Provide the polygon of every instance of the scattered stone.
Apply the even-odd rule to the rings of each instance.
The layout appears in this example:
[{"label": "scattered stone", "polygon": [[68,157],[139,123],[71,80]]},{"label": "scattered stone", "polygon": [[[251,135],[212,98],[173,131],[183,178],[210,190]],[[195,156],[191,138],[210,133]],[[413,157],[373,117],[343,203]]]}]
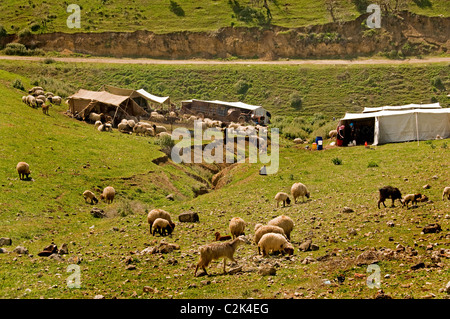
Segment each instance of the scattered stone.
[{"label": "scattered stone", "polygon": [[418,264],[411,266],[412,271],[413,270],[416,270],[421,268],[425,268],[425,264],[423,262],[419,262]]},{"label": "scattered stone", "polygon": [[199,220],[199,218],[198,213],[190,211],[186,211],[188,212],[184,212],[179,215],[178,218],[180,222],[198,222]]},{"label": "scattered stone", "polygon": [[8,246],[12,245],[12,240],[10,238],[6,238],[2,237],[1,239],[0,237],[0,246]]},{"label": "scattered stone", "polygon": [[387,225],[390,227],[394,227],[395,226],[394,222],[390,221],[386,223],[388,224]]},{"label": "scattered stone", "polygon": [[345,207],[342,209],[342,213],[351,213],[355,211],[351,208],[349,207]]},{"label": "scattered stone", "polygon": [[64,242],[61,248],[60,248],[58,252],[60,255],[64,254],[68,254],[69,253],[68,249],[68,245],[65,243]]},{"label": "scattered stone", "polygon": [[356,260],[356,264],[359,266],[364,265],[368,265],[373,263],[377,263],[379,260],[379,255],[377,251],[376,251],[368,250],[370,251],[366,251],[357,256]]},{"label": "scattered stone", "polygon": [[101,218],[106,217],[106,216],[105,212],[101,209],[94,207],[90,212],[93,217],[97,218]]},{"label": "scattered stone", "polygon": [[313,257],[308,256],[308,257],[305,258],[302,262],[302,264],[308,264],[312,263],[316,261]]},{"label": "scattered stone", "polygon": [[96,297],[95,295],[93,299],[104,299],[106,298],[102,295],[96,295]]},{"label": "scattered stone", "polygon": [[440,225],[436,223],[432,223],[434,224],[429,224],[424,227],[422,231],[424,234],[429,233],[438,233],[442,230]]},{"label": "scattered stone", "polygon": [[2,248],[0,248],[0,253],[5,253],[8,251],[6,249]]},{"label": "scattered stone", "polygon": [[12,251],[18,254],[25,254],[27,255],[29,253],[27,248],[20,246],[18,246]]},{"label": "scattered stone", "polygon": [[212,284],[211,283],[211,281],[209,280],[203,280],[202,279],[201,284],[205,286],[206,285]]},{"label": "scattered stone", "polygon": [[258,268],[258,273],[263,276],[272,276],[276,275],[276,269],[272,266],[262,266]]},{"label": "scattered stone", "polygon": [[227,271],[227,273],[231,275],[234,274],[241,272],[242,268],[242,265],[239,265],[239,266],[232,268]]},{"label": "scattered stone", "polygon": [[50,244],[50,245],[45,247],[42,251],[37,254],[39,256],[43,257],[47,257],[53,254],[58,252],[58,249],[56,245],[54,244]]},{"label": "scattered stone", "polygon": [[319,250],[319,246],[315,244],[311,244],[310,248],[312,251],[316,251]]},{"label": "scattered stone", "polygon": [[132,264],[131,264],[127,266],[126,269],[127,270],[135,270],[136,268],[136,266]]},{"label": "scattered stone", "polygon": [[356,236],[357,235],[357,231],[355,229],[351,228],[348,232],[349,236],[350,235]]},{"label": "scattered stone", "polygon": [[155,288],[153,288],[149,286],[144,286],[143,288],[143,292],[152,293],[156,293],[159,291]]},{"label": "scattered stone", "polygon": [[436,295],[432,293],[429,294],[424,296],[423,299],[434,299],[432,298],[436,297]]},{"label": "scattered stone", "polygon": [[437,180],[439,177],[436,175],[432,177],[433,180]]},{"label": "scattered stone", "polygon": [[174,201],[174,195],[172,194],[170,194],[166,196],[166,200],[167,199],[171,201]]},{"label": "scattered stone", "polygon": [[174,258],[169,258],[167,262],[167,263],[171,265],[175,265],[178,264],[178,260]]},{"label": "scattered stone", "polygon": [[64,261],[64,260],[58,253],[54,253],[50,255],[49,258],[49,259],[53,259],[57,261]]},{"label": "scattered stone", "polygon": [[169,253],[173,251],[174,250],[179,250],[180,248],[181,247],[177,244],[176,244],[161,242],[158,246],[150,247],[148,247],[141,251],[141,254],[148,254],[165,253]]},{"label": "scattered stone", "polygon": [[423,186],[423,189],[429,189],[432,187],[428,184],[427,184]]},{"label": "scattered stone", "polygon": [[446,284],[445,291],[448,295],[449,293],[450,295],[450,281]]},{"label": "scattered stone", "polygon": [[392,297],[386,294],[385,294],[383,290],[379,290],[375,296],[374,299],[392,299]]},{"label": "scattered stone", "polygon": [[306,241],[301,244],[300,243],[299,250],[304,251],[309,251],[312,243],[312,240],[308,239]]}]

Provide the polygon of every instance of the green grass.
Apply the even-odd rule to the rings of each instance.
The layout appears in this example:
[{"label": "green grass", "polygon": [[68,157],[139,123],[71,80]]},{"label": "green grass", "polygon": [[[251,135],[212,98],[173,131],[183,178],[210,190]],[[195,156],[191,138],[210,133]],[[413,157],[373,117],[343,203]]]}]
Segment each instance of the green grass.
[{"label": "green grass", "polygon": [[[356,274],[366,274],[366,266],[355,266],[355,257],[369,249],[395,248],[399,244],[417,249],[419,255],[412,257],[406,256],[380,261],[382,289],[394,298],[421,298],[432,292],[439,299],[446,295],[438,289],[445,287],[449,275],[448,258],[441,257],[442,267],[432,267],[411,271],[410,267],[422,259],[429,266],[431,262],[426,246],[435,243],[433,251],[448,247],[448,214],[450,202],[441,200],[442,188],[449,185],[449,149],[442,147],[446,141],[433,141],[434,148],[423,142],[390,144],[367,149],[363,147],[335,148],[318,151],[307,151],[282,138],[279,157],[280,163],[278,174],[263,176],[258,174],[261,164],[242,164],[231,168],[226,177],[230,183],[208,194],[193,198],[191,187],[197,185],[184,171],[210,178],[211,174],[191,166],[155,165],[150,161],[162,155],[153,138],[95,131],[92,126],[69,118],[63,114],[64,106],[50,108],[50,117],[21,103],[22,92],[11,85],[18,78],[27,89],[32,85],[35,67],[30,62],[29,66],[15,65],[17,73],[0,71],[0,177],[0,237],[11,237],[14,245],[5,247],[10,252],[18,245],[26,246],[32,256],[0,253],[0,298],[91,298],[99,294],[111,298],[374,298],[376,291],[365,286],[365,279],[357,279]],[[294,257],[270,256],[266,261],[277,266],[277,276],[263,277],[255,271],[263,263],[254,244],[242,245],[235,255],[244,272],[233,275],[221,275],[221,263],[215,262],[208,268],[211,277],[193,277],[199,246],[212,241],[214,232],[226,233],[231,217],[240,216],[247,222],[246,234],[251,240],[255,223],[263,223],[280,214],[291,215],[296,225],[291,236],[295,249]],[[156,206],[170,211],[177,224],[173,235],[163,240],[180,245],[180,249],[167,255],[139,255],[140,251],[161,241],[160,237],[149,237],[145,211]],[[395,208],[376,209],[377,188],[390,184],[397,187],[404,193],[423,192],[433,201],[412,209],[400,208],[398,201]],[[81,194],[84,189],[99,190],[108,185],[113,185],[118,193],[114,204],[99,203],[99,207],[109,214],[109,218],[95,219],[89,212],[92,206],[85,204]],[[277,209],[273,197],[279,191],[288,191],[294,181],[301,181],[308,186],[312,196],[308,201]],[[80,257],[81,289],[69,289],[65,283],[69,275],[66,270],[74,256]],[[58,247],[67,242],[70,253],[60,262],[36,254],[53,241]],[[20,181],[15,170],[16,163],[23,160],[30,163],[33,181]],[[199,213],[200,223],[178,223],[178,214],[188,209]],[[300,253],[297,245],[310,236],[320,250]],[[422,227],[431,222],[439,222],[444,230],[438,234],[420,234]],[[322,285],[324,279],[333,280],[341,271],[347,275],[343,285]],[[302,265],[302,260],[309,255],[315,258],[330,254],[329,260]],[[185,195],[171,203],[164,198],[170,191]],[[77,77],[69,76],[67,85],[77,86]],[[99,73],[115,75],[116,69],[112,68],[109,73],[99,66]],[[135,266],[136,270],[126,270],[128,257]],[[312,77],[323,70],[318,67],[307,72]],[[343,206],[354,208],[354,213],[341,213]],[[153,293],[142,292],[144,285],[158,290]],[[87,72],[88,66],[78,65],[78,72]],[[342,165],[333,165],[332,158],[342,159]],[[357,235],[348,235],[349,228],[357,229]],[[50,67],[72,67],[51,63]],[[367,167],[370,162],[376,162],[378,167]],[[388,227],[387,221],[394,221],[395,227]],[[421,187],[429,183],[432,188],[425,190]],[[422,72],[437,72],[423,67]],[[411,284],[410,288],[401,288],[406,284]]]},{"label": "green grass", "polygon": [[[66,20],[70,14],[65,11],[69,3],[50,0],[44,2],[33,0],[26,2],[15,0],[5,0],[0,5],[1,12],[0,25],[4,26],[8,33],[16,33],[27,28],[34,33],[65,32],[91,32],[148,30],[160,33],[164,33],[180,31],[208,31],[230,26],[255,26],[255,21],[246,22],[238,19],[232,9],[227,0],[201,1],[195,1],[179,0],[175,2],[185,14],[176,14],[177,10],[171,10],[170,2],[165,0],[126,1],[122,0],[89,1],[85,0],[76,1],[81,8],[81,29],[69,29],[66,24]],[[313,1],[305,0],[295,1],[276,1],[277,5],[271,4],[272,24],[285,27],[297,27],[331,22],[331,17],[326,9],[325,0]],[[431,7],[419,7],[411,0],[409,0],[409,10],[416,13],[432,16],[449,16],[448,7],[446,0],[433,0]],[[352,20],[360,14],[352,2],[343,0],[335,13],[340,21]],[[240,6],[249,6],[250,0],[240,0]],[[266,11],[256,7],[251,7],[264,15]]]}]

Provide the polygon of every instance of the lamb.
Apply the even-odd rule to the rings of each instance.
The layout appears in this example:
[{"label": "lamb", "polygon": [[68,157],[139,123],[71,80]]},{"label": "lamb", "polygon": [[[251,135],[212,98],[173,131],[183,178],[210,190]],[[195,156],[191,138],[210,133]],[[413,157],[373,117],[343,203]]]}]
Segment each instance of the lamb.
[{"label": "lamb", "polygon": [[42,106],[41,107],[44,114],[49,115],[49,110],[50,104],[42,104]]},{"label": "lamb", "polygon": [[265,233],[261,238],[258,244],[258,252],[262,251],[262,255],[265,257],[271,252],[275,252],[279,251],[283,256],[286,252],[288,255],[292,255],[294,251],[293,245],[287,241],[285,237],[281,234],[275,233]]},{"label": "lamb", "polygon": [[256,228],[255,229],[254,241],[257,246],[259,242],[263,235],[267,234],[268,233],[276,233],[286,236],[284,231],[281,227],[273,225],[261,225],[260,227]]},{"label": "lamb", "polygon": [[20,180],[27,179],[29,178],[29,176],[31,173],[29,166],[29,164],[25,162],[19,162],[16,167],[17,171],[19,175]]},{"label": "lamb", "polygon": [[107,131],[112,132],[112,125],[109,123],[104,123],[106,124],[102,124],[97,127],[98,131]]},{"label": "lamb", "polygon": [[217,232],[213,235],[215,235],[215,240],[218,241],[224,241],[232,239],[231,236],[227,235],[223,236],[221,236],[219,232]]},{"label": "lamb", "polygon": [[408,208],[408,203],[411,202],[413,206],[415,203],[417,206],[417,202],[421,199],[422,195],[419,193],[415,194],[409,194],[405,195],[401,201],[402,203],[402,207],[404,207],[406,203],[406,207]]},{"label": "lamb", "polygon": [[447,197],[450,201],[450,187],[445,187],[442,194],[442,200],[445,200],[446,195]]},{"label": "lamb", "polygon": [[157,231],[161,236],[167,235],[169,235],[172,233],[173,229],[168,220],[161,218],[156,218],[153,223],[152,225],[153,229],[153,237]]},{"label": "lamb", "polygon": [[380,210],[380,203],[384,203],[383,204],[385,208],[386,206],[384,202],[386,199],[391,198],[392,202],[392,207],[395,207],[394,204],[395,199],[399,199],[401,202],[402,196],[400,190],[391,186],[385,186],[379,189],[379,194],[378,207]]},{"label": "lamb", "polygon": [[105,188],[104,188],[103,192],[100,196],[100,199],[106,201],[106,203],[112,203],[114,199],[115,195],[115,190],[113,187],[109,186]]},{"label": "lamb", "polygon": [[173,230],[175,228],[175,224],[173,223],[171,218],[170,213],[161,209],[154,209],[150,211],[147,216],[147,220],[150,228],[150,234],[152,234],[152,226],[154,221],[158,218],[162,218],[168,221]]},{"label": "lamb", "polygon": [[99,120],[97,120],[94,125],[94,128],[97,129],[102,125],[102,122]]},{"label": "lamb", "polygon": [[277,203],[277,207],[279,207],[279,202],[281,201],[283,202],[283,206],[284,208],[287,202],[288,206],[291,202],[291,201],[288,194],[283,192],[280,192],[275,195],[275,199]]},{"label": "lamb", "polygon": [[295,204],[296,202],[297,204],[297,198],[301,196],[304,203],[305,199],[305,195],[309,200],[310,196],[310,193],[305,185],[301,183],[294,183],[291,188],[291,195],[293,196]]},{"label": "lamb", "polygon": [[83,196],[85,200],[86,203],[88,199],[89,200],[91,204],[98,203],[98,199],[96,197],[94,193],[89,190],[85,190],[83,193]]},{"label": "lamb", "polygon": [[289,217],[285,215],[282,215],[275,218],[268,222],[268,225],[272,225],[277,226],[283,229],[286,236],[289,241],[290,239],[290,234],[294,228],[294,224],[293,220]]},{"label": "lamb", "polygon": [[245,222],[242,218],[238,217],[235,217],[231,219],[229,225],[229,229],[233,239],[240,236],[241,235],[245,235],[244,231],[245,227]]},{"label": "lamb", "polygon": [[153,125],[154,133],[157,134],[161,133],[162,132],[167,132],[167,131],[166,127],[162,126],[156,126],[154,123]]},{"label": "lamb", "polygon": [[242,237],[238,237],[230,241],[222,242],[216,242],[201,246],[199,249],[200,254],[200,258],[198,262],[194,273],[194,277],[196,276],[198,268],[202,268],[205,274],[207,275],[206,268],[210,263],[213,260],[224,258],[223,271],[224,275],[226,272],[226,260],[227,258],[236,263],[238,262],[233,258],[233,256],[236,250],[239,245],[245,242]]}]

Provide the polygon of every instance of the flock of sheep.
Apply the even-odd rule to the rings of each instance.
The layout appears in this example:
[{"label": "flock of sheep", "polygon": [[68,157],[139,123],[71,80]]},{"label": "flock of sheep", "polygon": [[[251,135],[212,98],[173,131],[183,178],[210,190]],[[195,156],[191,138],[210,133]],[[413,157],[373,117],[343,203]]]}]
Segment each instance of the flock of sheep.
[{"label": "flock of sheep", "polygon": [[31,107],[36,108],[41,108],[44,114],[48,115],[49,108],[51,104],[60,105],[62,100],[62,98],[53,94],[52,92],[45,92],[43,88],[39,86],[37,86],[30,89],[27,96],[22,96],[22,102]]}]

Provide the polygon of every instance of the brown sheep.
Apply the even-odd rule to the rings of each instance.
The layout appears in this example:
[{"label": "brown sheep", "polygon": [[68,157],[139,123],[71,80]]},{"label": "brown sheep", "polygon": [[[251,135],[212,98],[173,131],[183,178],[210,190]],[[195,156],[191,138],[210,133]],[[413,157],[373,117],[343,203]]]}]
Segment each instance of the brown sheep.
[{"label": "brown sheep", "polygon": [[27,179],[29,178],[29,176],[31,173],[29,166],[30,165],[25,162],[19,162],[16,167],[17,171],[19,175],[20,180]]},{"label": "brown sheep", "polygon": [[169,223],[172,228],[173,231],[175,227],[175,225],[172,221],[170,214],[168,212],[161,209],[154,209],[150,211],[147,216],[147,221],[149,225],[150,234],[152,234],[152,230],[153,222],[158,218],[166,219]]},{"label": "brown sheep", "polygon": [[161,236],[167,235],[169,235],[172,233],[173,229],[170,224],[168,220],[161,218],[156,218],[152,225],[153,229],[153,237],[157,231]]},{"label": "brown sheep", "polygon": [[112,203],[114,199],[115,195],[115,190],[113,187],[109,186],[104,189],[102,194],[100,195],[100,199],[106,201],[106,203]]},{"label": "brown sheep", "polygon": [[384,202],[386,199],[391,198],[392,202],[392,207],[394,207],[394,200],[397,199],[402,200],[402,196],[400,190],[391,186],[386,186],[379,189],[379,193],[378,208],[380,208],[380,203],[381,203],[386,207],[385,203]]},{"label": "brown sheep", "polygon": [[221,236],[219,232],[217,232],[213,235],[215,235],[215,240],[218,241],[224,241],[232,239],[231,236],[227,235],[223,236]]}]

